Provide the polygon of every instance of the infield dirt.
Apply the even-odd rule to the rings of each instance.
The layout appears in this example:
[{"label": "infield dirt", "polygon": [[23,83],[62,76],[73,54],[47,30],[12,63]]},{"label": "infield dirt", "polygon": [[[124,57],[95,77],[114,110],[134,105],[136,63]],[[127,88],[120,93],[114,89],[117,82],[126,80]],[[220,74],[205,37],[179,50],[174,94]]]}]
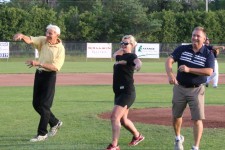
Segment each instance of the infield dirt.
[{"label": "infield dirt", "polygon": [[[112,73],[82,73],[84,74],[76,73],[58,73],[57,80],[57,85],[112,85]],[[150,124],[167,125],[167,126],[171,125],[171,108],[149,108],[147,109],[131,109],[129,113],[129,117],[134,121],[139,122]],[[206,106],[205,108],[206,116],[206,120],[204,120],[204,128],[225,128],[225,117],[221,114],[225,114],[225,106]],[[34,74],[0,74],[0,86],[33,86]],[[135,84],[168,84],[167,78],[166,74],[152,73],[136,73],[134,76],[135,80]],[[191,123],[189,109],[186,109],[184,116],[184,121],[183,126],[191,126]],[[110,111],[99,115],[102,119],[109,119],[110,115]],[[219,84],[225,84],[225,74],[220,74]]]}]

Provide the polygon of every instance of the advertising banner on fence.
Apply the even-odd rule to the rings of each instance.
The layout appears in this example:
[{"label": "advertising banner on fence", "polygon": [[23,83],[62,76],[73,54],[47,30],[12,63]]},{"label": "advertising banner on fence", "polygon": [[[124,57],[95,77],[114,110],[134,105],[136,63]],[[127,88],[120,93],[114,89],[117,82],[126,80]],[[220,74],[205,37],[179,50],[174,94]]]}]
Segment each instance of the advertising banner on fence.
[{"label": "advertising banner on fence", "polygon": [[0,42],[0,58],[9,58],[9,42]]},{"label": "advertising banner on fence", "polygon": [[87,43],[87,58],[111,58],[112,54],[112,43]]},{"label": "advertising banner on fence", "polygon": [[149,43],[138,43],[135,49],[135,54],[140,58],[159,58],[159,44]]}]

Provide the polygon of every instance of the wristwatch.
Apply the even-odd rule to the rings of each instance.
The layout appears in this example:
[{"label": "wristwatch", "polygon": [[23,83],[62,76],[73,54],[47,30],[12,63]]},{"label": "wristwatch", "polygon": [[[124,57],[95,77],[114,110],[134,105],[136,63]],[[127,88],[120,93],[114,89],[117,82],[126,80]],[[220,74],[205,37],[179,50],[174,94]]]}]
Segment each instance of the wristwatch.
[{"label": "wristwatch", "polygon": [[41,62],[39,66],[41,68],[43,68],[43,64]]}]

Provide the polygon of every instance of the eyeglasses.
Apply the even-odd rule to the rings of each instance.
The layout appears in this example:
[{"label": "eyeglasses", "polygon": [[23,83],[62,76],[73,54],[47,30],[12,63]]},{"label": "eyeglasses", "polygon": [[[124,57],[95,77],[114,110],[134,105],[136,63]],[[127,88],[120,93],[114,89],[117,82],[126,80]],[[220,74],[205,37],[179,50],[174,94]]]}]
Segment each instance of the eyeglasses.
[{"label": "eyeglasses", "polygon": [[123,45],[127,45],[126,46],[130,44],[131,43],[126,42],[122,42],[119,44]]}]

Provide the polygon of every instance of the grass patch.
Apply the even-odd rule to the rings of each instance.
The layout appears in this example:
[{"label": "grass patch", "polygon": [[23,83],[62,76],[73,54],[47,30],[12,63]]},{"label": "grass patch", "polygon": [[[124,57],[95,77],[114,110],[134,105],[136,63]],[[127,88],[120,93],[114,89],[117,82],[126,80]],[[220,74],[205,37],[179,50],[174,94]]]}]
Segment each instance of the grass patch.
[{"label": "grass patch", "polygon": [[[1,123],[0,130],[1,136],[0,141],[0,150],[6,150],[17,149],[21,150],[28,149],[54,149],[88,150],[92,149],[97,150],[104,149],[111,140],[111,125],[109,120],[103,120],[97,117],[97,115],[103,112],[111,111],[113,106],[113,94],[111,85],[107,86],[58,86],[56,89],[56,93],[54,103],[52,109],[56,116],[62,120],[64,124],[56,136],[47,140],[47,141],[36,143],[30,143],[29,139],[33,137],[36,133],[39,117],[32,107],[32,87],[0,87],[1,92],[0,103],[0,109],[2,113],[0,113]],[[122,128],[120,140],[119,142],[121,149],[150,150],[168,150],[173,149],[174,135],[172,127],[142,124],[140,123],[135,123],[136,127],[145,135],[146,140],[138,146],[129,148],[127,145],[131,140],[131,136],[129,132]],[[168,85],[136,85],[137,94],[137,98],[132,108],[166,107],[171,107],[172,90],[172,86]],[[205,129],[204,132],[201,144],[201,149],[207,150],[216,149],[223,149],[224,145],[223,140],[225,137],[225,129]],[[224,104],[224,100],[223,91],[225,90],[225,86],[221,85],[218,89],[208,88],[206,90],[206,105],[213,105]],[[192,128],[182,128],[182,133],[185,137],[184,149],[189,149],[193,143]]]},{"label": "grass patch", "polygon": [[[85,59],[81,57],[73,57],[69,56],[68,60],[66,60],[60,72],[65,73],[111,73],[113,72],[113,68],[114,60],[108,59],[90,59],[87,61],[83,60]],[[35,69],[36,68],[28,68],[25,63],[26,59],[27,60],[35,59],[33,58],[27,57],[29,58],[21,57],[23,58],[12,58],[7,61],[6,59],[0,59],[0,65],[1,71],[0,69],[0,74],[13,73],[34,73]],[[166,58],[162,58],[158,59],[142,59],[143,65],[140,71],[142,73],[165,73],[165,62]],[[223,74],[224,72],[225,74],[225,60],[221,58],[218,59],[219,67],[219,73]],[[173,67],[174,72],[176,72],[177,64],[174,64]]]}]

